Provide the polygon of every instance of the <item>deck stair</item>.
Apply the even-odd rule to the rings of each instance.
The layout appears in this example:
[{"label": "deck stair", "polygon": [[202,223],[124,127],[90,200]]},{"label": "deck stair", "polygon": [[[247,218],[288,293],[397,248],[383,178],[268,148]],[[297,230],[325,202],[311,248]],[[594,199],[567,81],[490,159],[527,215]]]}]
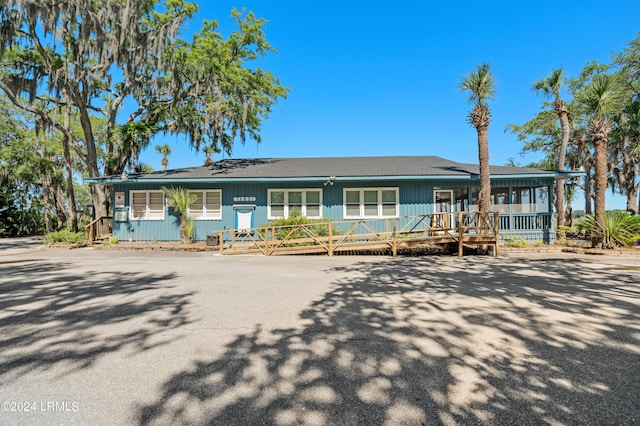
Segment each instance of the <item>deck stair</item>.
[{"label": "deck stair", "polygon": [[99,241],[102,241],[108,239],[112,236],[113,218],[110,216],[102,216],[91,221],[85,228],[87,236],[87,243],[91,245]]}]

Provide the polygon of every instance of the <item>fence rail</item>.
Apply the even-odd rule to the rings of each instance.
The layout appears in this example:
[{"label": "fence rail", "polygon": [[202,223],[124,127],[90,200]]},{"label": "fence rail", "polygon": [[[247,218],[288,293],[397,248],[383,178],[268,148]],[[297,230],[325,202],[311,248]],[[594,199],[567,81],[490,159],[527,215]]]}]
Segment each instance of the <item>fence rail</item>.
[{"label": "fence rail", "polygon": [[320,253],[332,256],[336,253],[347,251],[387,249],[395,256],[400,248],[416,248],[434,244],[458,244],[458,254],[462,257],[464,245],[488,245],[494,247],[494,254],[498,256],[499,213],[495,212],[484,214],[477,212],[458,212],[383,219],[366,219],[336,222],[327,222],[282,226],[273,226],[267,225],[259,228],[219,231],[220,254],[252,254],[275,255]]},{"label": "fence rail", "polygon": [[107,237],[111,235],[112,231],[113,218],[110,216],[103,216],[95,219],[86,226],[85,229],[87,236],[87,241],[89,245],[93,244],[97,239],[102,239]]}]

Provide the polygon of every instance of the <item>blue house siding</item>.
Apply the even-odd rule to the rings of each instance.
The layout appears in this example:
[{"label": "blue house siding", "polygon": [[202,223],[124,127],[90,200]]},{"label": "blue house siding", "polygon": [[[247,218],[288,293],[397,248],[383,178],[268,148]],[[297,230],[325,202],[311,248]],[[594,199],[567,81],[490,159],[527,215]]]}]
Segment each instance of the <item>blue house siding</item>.
[{"label": "blue house siding", "polygon": [[[426,178],[386,180],[379,178],[365,180],[359,179],[350,180],[343,178],[326,185],[327,179],[302,179],[298,181],[246,181],[176,182],[158,183],[129,181],[120,183],[113,182],[114,192],[124,192],[125,208],[115,207],[114,212],[113,234],[122,241],[178,241],[180,237],[178,218],[170,207],[164,206],[164,220],[130,220],[131,190],[158,191],[163,186],[181,186],[195,190],[222,190],[221,219],[196,220],[195,240],[205,241],[207,235],[222,230],[236,228],[236,212],[238,208],[253,210],[253,226],[258,227],[268,222],[268,189],[318,189],[322,191],[322,217],[337,221],[344,220],[344,190],[351,188],[399,188],[399,216],[412,216],[434,213],[434,193],[435,189],[446,190],[466,189],[467,205],[471,205],[471,189],[480,185],[478,179],[450,179],[438,180]],[[492,178],[492,188],[507,188],[508,200],[508,211],[501,214],[502,233],[534,242],[538,239],[551,244],[555,239],[553,212],[553,177],[536,178]],[[548,188],[548,213],[539,215],[531,214],[522,220],[515,217],[512,198],[513,188],[526,186],[544,186]],[[523,220],[546,225],[545,229],[512,229]],[[117,221],[117,212],[126,212],[126,221]],[[385,225],[383,220],[375,226],[383,230]]]}]

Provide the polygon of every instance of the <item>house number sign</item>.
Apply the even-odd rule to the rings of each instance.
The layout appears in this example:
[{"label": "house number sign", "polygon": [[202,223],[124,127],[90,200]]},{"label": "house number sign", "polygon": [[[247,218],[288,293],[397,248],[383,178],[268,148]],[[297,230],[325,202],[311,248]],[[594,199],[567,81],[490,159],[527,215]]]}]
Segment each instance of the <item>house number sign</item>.
[{"label": "house number sign", "polygon": [[254,196],[240,196],[236,197],[233,197],[233,201],[236,202],[254,202],[256,201],[256,197]]}]

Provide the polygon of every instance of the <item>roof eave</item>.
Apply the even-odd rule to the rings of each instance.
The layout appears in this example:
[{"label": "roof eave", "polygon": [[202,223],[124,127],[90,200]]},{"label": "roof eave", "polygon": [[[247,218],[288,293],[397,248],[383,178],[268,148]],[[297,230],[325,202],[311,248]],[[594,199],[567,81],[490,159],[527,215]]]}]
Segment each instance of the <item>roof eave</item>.
[{"label": "roof eave", "polygon": [[[206,177],[202,178],[140,178],[130,177],[126,179],[118,177],[92,178],[84,180],[90,183],[106,184],[105,185],[137,183],[207,183],[240,182],[324,182],[330,179],[330,176],[322,177],[261,177],[227,178]],[[469,173],[470,174],[452,175],[429,175],[381,176],[337,176],[332,179],[334,181],[371,181],[394,180],[470,180],[479,179],[479,174]],[[584,176],[584,172],[548,172],[546,173],[502,174],[492,174],[491,179],[536,178],[553,178],[580,177]]]}]

